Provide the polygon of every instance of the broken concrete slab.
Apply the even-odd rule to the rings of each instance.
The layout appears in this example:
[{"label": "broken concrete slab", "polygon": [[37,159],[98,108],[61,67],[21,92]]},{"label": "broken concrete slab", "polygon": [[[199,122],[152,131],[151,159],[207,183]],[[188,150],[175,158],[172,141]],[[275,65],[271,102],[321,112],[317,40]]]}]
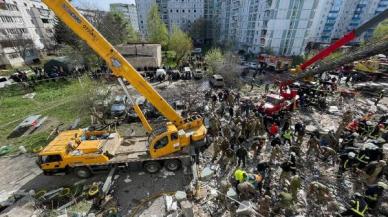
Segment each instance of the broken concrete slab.
[{"label": "broken concrete slab", "polygon": [[171,209],[173,201],[173,197],[169,195],[165,195],[164,197],[166,205],[166,208],[168,212],[172,210]]},{"label": "broken concrete slab", "polygon": [[193,207],[191,203],[189,201],[185,200],[186,201],[182,201],[180,204],[182,211],[184,217],[194,217]]},{"label": "broken concrete slab", "polygon": [[238,199],[238,197],[236,191],[235,192],[234,188],[230,187],[228,191],[227,192],[227,196],[236,200]]},{"label": "broken concrete slab", "polygon": [[214,171],[209,167],[205,167],[202,171],[200,175],[200,179],[203,181],[209,180],[214,174]]},{"label": "broken concrete slab", "polygon": [[153,217],[166,216],[166,211],[165,200],[163,196],[161,196],[154,200],[149,207],[140,214],[139,217]]},{"label": "broken concrete slab", "polygon": [[183,191],[177,191],[175,194],[175,199],[179,202],[187,199],[187,194]]},{"label": "broken concrete slab", "polygon": [[236,211],[237,216],[250,216],[254,214],[255,213],[253,207],[255,206],[249,201],[242,201],[237,210]]}]

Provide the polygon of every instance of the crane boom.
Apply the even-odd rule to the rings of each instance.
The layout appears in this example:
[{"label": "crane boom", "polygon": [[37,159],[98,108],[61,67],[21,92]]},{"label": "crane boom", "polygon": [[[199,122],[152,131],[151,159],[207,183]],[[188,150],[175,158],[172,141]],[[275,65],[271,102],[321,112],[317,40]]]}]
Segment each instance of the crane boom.
[{"label": "crane boom", "polygon": [[185,124],[183,119],[167,102],[134,68],[114,47],[114,46],[107,41],[87,20],[84,16],[83,16],[70,4],[68,0],[42,0],[69,28],[89,45],[99,56],[105,60],[114,75],[125,78],[129,83],[153,105],[161,114],[178,127]]}]

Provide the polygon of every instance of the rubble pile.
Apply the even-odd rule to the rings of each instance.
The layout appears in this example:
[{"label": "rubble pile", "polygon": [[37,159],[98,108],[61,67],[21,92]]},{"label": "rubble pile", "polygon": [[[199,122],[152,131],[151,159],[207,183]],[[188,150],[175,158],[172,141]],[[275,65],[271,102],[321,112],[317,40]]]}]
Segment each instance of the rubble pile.
[{"label": "rubble pile", "polygon": [[[320,105],[312,103],[310,98],[305,98],[291,109],[283,109],[275,114],[269,114],[260,107],[269,93],[275,94],[279,91],[276,86],[270,87],[263,85],[252,88],[244,87],[240,90],[222,89],[211,90],[203,88],[204,93],[197,92],[193,94],[202,105],[202,110],[194,111],[202,114],[208,126],[210,147],[200,154],[198,168],[198,180],[194,180],[187,191],[190,210],[194,210],[196,216],[322,216],[353,215],[358,201],[359,205],[358,209],[366,216],[383,216],[387,213],[386,206],[387,168],[386,164],[388,131],[386,101],[382,102],[373,98],[367,99],[357,96],[345,97],[335,89],[330,92],[322,91],[325,85],[316,85]],[[181,203],[181,191],[175,195],[181,213],[186,205]],[[349,88],[337,81],[342,90]],[[182,216],[191,216],[191,212]],[[370,199],[375,196],[376,201]]]}]

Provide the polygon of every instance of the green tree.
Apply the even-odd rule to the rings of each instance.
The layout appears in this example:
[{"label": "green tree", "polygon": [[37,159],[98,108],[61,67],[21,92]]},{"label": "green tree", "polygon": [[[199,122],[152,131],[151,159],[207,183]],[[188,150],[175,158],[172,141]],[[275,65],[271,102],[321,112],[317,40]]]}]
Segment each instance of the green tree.
[{"label": "green tree", "polygon": [[380,40],[388,35],[388,19],[385,19],[384,21],[379,24],[376,28],[373,33],[373,38],[371,39],[376,40]]},{"label": "green tree", "polygon": [[134,30],[132,26],[128,20],[120,13],[116,12],[108,12],[102,19],[97,26],[97,28],[100,32],[111,44],[115,45],[130,42],[136,42],[139,40],[138,35]]},{"label": "green tree", "polygon": [[[120,13],[110,12],[105,15],[101,13],[95,13],[96,16],[90,17],[89,21],[111,44],[115,45],[130,42],[135,42],[139,41],[139,37],[137,32],[133,30],[132,26],[130,24]],[[76,63],[84,64],[89,66],[93,66],[102,62],[102,61],[95,53],[86,43],[73,33],[63,22],[59,21],[55,26],[55,38],[57,43],[62,47],[60,51],[63,55],[68,56],[70,60],[74,61]]]},{"label": "green tree", "polygon": [[223,55],[220,49],[218,48],[213,48],[206,53],[205,57],[205,61],[208,65],[210,70],[210,73],[214,73],[217,71],[217,67],[221,65],[224,59]]},{"label": "green tree", "polygon": [[188,55],[191,51],[193,47],[191,38],[177,26],[174,26],[169,41],[168,48],[176,53],[176,61],[177,65],[179,65],[182,59]]},{"label": "green tree", "polygon": [[169,39],[168,38],[168,31],[166,25],[161,19],[158,11],[158,7],[156,3],[154,3],[151,7],[150,11],[147,18],[147,24],[148,38],[150,42],[154,43],[158,43],[162,45],[162,47],[166,47],[168,44]]}]

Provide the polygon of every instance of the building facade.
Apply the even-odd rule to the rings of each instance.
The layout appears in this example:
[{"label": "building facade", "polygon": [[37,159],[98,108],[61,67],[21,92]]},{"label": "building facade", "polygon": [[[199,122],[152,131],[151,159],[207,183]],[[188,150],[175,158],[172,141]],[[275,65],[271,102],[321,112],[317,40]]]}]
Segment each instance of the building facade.
[{"label": "building facade", "polygon": [[[330,5],[329,9],[327,14],[322,16],[323,26],[317,30],[317,34],[321,36],[312,39],[316,42],[329,43],[333,40],[337,39],[341,37],[350,31],[356,28],[376,15],[388,8],[388,0],[326,0]],[[370,28],[372,29],[367,30],[364,34],[353,41],[353,42],[357,43],[362,40],[367,40],[373,35],[374,28]]]},{"label": "building facade", "polygon": [[309,30],[313,22],[315,11],[319,2],[318,0],[312,0],[308,1],[300,0],[224,0],[221,5],[221,23],[220,33],[222,36],[221,41],[232,43],[234,48],[244,50],[255,53],[271,51],[278,55],[299,55],[303,53],[308,40]]},{"label": "building facade", "polygon": [[53,13],[48,9],[46,5],[39,0],[19,0],[17,1],[5,0],[0,2],[0,44],[1,48],[0,59],[0,66],[3,67],[10,65],[11,66],[19,66],[39,59],[41,51],[50,50],[54,45],[54,33],[55,17]]},{"label": "building facade", "polygon": [[147,20],[150,9],[153,4],[157,4],[161,18],[166,24],[170,32],[172,30],[174,25],[175,25],[186,31],[190,29],[191,25],[198,19],[203,18],[204,16],[205,5],[204,4],[205,0],[136,0],[136,5],[138,16],[138,20],[140,33],[144,36],[147,34]]},{"label": "building facade", "polygon": [[110,4],[110,10],[116,12],[118,12],[124,15],[124,16],[131,24],[134,30],[138,32],[139,30],[138,17],[137,12],[136,5],[132,4],[114,3],[116,4]]}]

